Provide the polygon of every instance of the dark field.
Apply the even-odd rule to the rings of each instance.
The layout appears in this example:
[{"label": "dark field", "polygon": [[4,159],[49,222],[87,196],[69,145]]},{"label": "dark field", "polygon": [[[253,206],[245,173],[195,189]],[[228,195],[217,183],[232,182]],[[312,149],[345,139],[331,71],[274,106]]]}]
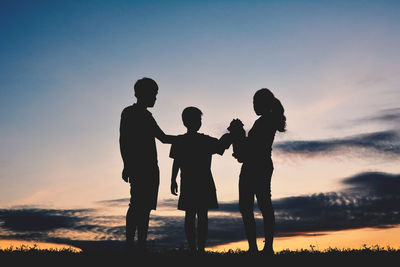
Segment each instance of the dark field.
[{"label": "dark field", "polygon": [[40,250],[33,248],[28,249],[24,248],[0,250],[0,262],[8,264],[2,266],[64,266],[68,265],[77,266],[172,266],[180,265],[191,266],[241,266],[245,267],[256,266],[326,266],[340,266],[399,266],[400,254],[400,249],[386,248],[375,246],[373,247],[365,247],[361,249],[330,249],[323,251],[300,250],[296,251],[290,251],[288,250],[279,252],[274,255],[252,254],[248,254],[243,251],[230,251],[222,253],[210,252],[200,255],[194,255],[184,250],[179,250],[153,251],[145,253],[141,253],[134,251],[128,253],[124,251],[116,252],[109,252],[105,251],[99,252],[85,252],[75,253],[69,249],[59,250]]}]

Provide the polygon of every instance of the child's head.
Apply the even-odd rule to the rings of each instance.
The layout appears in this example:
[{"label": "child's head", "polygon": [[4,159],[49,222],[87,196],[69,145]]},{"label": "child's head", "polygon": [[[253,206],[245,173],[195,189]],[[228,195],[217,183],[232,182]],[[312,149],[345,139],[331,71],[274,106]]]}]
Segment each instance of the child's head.
[{"label": "child's head", "polygon": [[197,132],[200,128],[202,123],[201,120],[202,114],[201,110],[195,107],[188,107],[184,109],[182,113],[182,120],[184,125],[187,129],[189,131],[193,131]]},{"label": "child's head", "polygon": [[253,99],[253,107],[256,114],[260,116],[269,114],[275,122],[278,131],[284,132],[286,127],[286,118],[284,114],[284,109],[279,99],[275,98],[274,94],[270,90],[266,88],[262,88],[255,93]]},{"label": "child's head", "polygon": [[268,89],[264,88],[259,90],[254,94],[253,101],[253,107],[256,114],[260,116],[265,114],[271,111],[274,98],[274,97],[273,93]]},{"label": "child's head", "polygon": [[138,102],[140,102],[146,106],[147,107],[153,107],[155,103],[156,99],[156,96],[158,92],[158,86],[156,82],[153,79],[144,77],[146,78],[139,79],[135,84],[134,87],[135,96],[138,100]]}]

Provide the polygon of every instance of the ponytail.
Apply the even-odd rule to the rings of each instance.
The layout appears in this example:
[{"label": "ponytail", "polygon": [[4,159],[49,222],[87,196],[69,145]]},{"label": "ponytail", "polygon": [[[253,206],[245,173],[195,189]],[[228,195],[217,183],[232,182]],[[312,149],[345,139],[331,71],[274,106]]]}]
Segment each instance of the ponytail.
[{"label": "ponytail", "polygon": [[274,100],[273,100],[271,112],[273,116],[273,118],[275,122],[276,127],[279,132],[285,132],[286,130],[286,118],[284,114],[284,108],[279,99],[278,99],[274,97]]}]

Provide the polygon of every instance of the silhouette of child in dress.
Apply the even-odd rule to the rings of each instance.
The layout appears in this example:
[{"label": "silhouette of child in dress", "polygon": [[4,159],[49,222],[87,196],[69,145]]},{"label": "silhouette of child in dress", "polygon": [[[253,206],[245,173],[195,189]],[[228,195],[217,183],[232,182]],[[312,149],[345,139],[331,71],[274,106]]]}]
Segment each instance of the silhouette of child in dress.
[{"label": "silhouette of child in dress", "polygon": [[[177,196],[178,188],[176,180],[179,169],[181,178],[180,189],[180,193],[178,203],[178,210],[185,210],[185,219],[184,228],[189,247],[192,252],[204,252],[208,229],[208,210],[218,208],[218,203],[216,194],[216,190],[211,170],[211,165],[212,155],[216,153],[222,155],[225,149],[229,148],[230,144],[230,137],[227,133],[219,139],[198,132],[202,124],[201,119],[202,114],[201,110],[195,107],[188,107],[183,110],[182,117],[183,123],[187,130],[185,134],[176,136],[176,141],[172,144],[170,152],[170,157],[174,159],[172,168],[171,187],[171,193]],[[196,215],[197,217],[197,250],[196,248],[195,231],[196,233],[195,225]]]}]

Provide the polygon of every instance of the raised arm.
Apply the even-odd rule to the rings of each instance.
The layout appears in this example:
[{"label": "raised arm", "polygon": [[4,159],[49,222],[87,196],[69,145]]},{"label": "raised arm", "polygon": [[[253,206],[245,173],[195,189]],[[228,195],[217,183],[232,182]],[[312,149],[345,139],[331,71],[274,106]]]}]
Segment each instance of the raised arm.
[{"label": "raised arm", "polygon": [[176,136],[171,135],[167,135],[159,128],[158,127],[159,131],[156,132],[156,138],[160,141],[165,144],[171,144],[175,142],[176,138]]}]

